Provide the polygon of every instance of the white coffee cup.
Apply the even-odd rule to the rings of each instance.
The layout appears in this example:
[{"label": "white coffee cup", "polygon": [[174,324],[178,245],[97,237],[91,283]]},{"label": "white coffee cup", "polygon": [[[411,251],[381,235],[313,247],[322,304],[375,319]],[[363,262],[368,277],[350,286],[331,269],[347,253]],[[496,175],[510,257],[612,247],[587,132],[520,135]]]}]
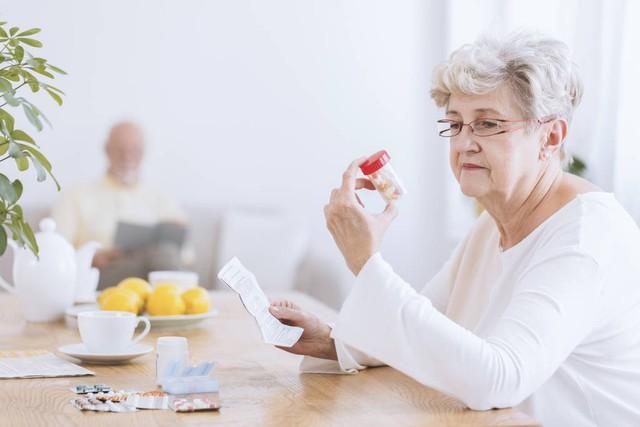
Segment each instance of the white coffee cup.
[{"label": "white coffee cup", "polygon": [[198,286],[198,274],[190,271],[151,271],[148,276],[150,285],[154,288],[161,283],[172,283],[177,285],[180,289],[182,291]]},{"label": "white coffee cup", "polygon": [[[87,311],[78,313],[78,326],[81,338],[88,351],[92,353],[103,354],[116,354],[125,352],[147,335],[150,329],[150,321],[145,317],[138,317],[132,313],[116,311]],[[140,321],[145,324],[144,330],[134,339],[133,336],[135,330]]]}]

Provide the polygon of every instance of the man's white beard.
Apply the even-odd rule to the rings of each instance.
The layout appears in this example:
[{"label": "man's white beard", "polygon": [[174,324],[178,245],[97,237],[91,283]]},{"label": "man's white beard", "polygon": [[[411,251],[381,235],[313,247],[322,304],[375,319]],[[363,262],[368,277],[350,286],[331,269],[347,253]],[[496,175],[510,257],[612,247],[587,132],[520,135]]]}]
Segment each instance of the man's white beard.
[{"label": "man's white beard", "polygon": [[137,183],[139,174],[136,170],[129,170],[125,171],[120,171],[116,174],[116,178],[122,183],[126,185],[132,185]]}]

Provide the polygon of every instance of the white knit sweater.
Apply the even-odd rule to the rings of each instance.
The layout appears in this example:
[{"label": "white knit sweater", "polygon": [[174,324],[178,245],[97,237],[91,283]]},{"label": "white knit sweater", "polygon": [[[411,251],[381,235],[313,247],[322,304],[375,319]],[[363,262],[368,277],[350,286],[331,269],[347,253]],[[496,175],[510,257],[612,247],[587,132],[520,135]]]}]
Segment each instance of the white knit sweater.
[{"label": "white knit sweater", "polygon": [[424,384],[460,399],[471,408],[479,410],[516,406],[547,426],[640,426],[640,230],[610,193],[593,192],[580,195],[553,215],[515,246],[505,251],[500,249],[498,229],[491,217],[484,213],[441,271],[419,292],[401,279],[378,253],[362,268],[331,332],[337,343],[341,371],[347,372],[373,365],[384,364],[394,367]]}]

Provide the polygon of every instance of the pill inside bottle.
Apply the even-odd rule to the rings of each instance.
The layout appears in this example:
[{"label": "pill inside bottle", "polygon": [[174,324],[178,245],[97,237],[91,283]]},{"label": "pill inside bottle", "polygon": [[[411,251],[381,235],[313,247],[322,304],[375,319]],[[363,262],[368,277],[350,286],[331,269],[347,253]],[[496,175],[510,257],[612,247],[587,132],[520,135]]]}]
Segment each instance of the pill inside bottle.
[{"label": "pill inside bottle", "polygon": [[359,166],[362,172],[370,181],[383,198],[388,202],[395,200],[407,193],[398,176],[390,162],[391,158],[386,150],[381,150],[372,155],[363,163]]}]

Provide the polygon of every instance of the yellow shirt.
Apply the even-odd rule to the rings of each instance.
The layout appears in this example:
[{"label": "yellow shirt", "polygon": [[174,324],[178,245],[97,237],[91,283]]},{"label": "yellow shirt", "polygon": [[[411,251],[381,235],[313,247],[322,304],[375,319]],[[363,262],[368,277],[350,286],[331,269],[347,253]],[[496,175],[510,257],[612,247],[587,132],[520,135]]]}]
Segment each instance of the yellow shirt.
[{"label": "yellow shirt", "polygon": [[151,190],[139,184],[128,186],[122,185],[106,174],[103,178],[95,182],[83,185],[62,194],[59,200],[53,208],[52,215],[56,222],[58,231],[77,247],[89,241],[96,241],[102,244],[104,248],[112,247],[118,221],[149,225],[164,221],[186,222],[186,216],[174,201],[156,191]]}]

